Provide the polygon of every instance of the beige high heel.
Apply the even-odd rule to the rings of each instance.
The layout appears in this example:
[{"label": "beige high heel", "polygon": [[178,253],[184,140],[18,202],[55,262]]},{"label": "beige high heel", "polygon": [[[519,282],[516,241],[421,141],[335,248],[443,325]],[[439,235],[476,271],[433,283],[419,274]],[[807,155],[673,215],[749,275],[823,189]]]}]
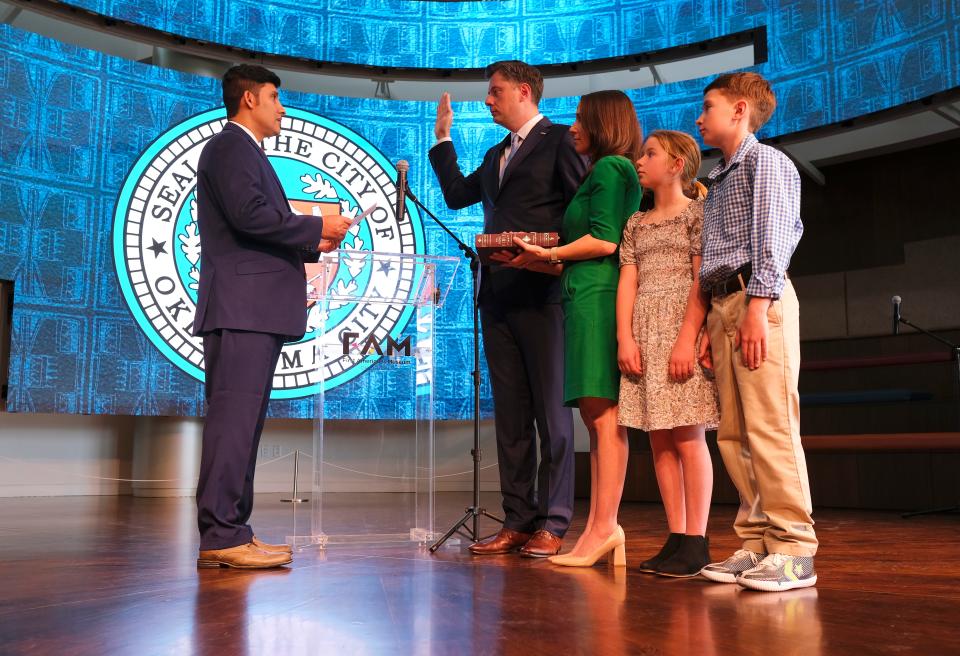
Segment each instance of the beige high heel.
[{"label": "beige high heel", "polygon": [[612,534],[598,547],[592,552],[585,556],[573,556],[569,554],[557,555],[549,558],[550,562],[556,565],[572,567],[591,567],[605,555],[608,563],[616,567],[626,567],[625,548],[625,537],[622,527],[618,525]]}]

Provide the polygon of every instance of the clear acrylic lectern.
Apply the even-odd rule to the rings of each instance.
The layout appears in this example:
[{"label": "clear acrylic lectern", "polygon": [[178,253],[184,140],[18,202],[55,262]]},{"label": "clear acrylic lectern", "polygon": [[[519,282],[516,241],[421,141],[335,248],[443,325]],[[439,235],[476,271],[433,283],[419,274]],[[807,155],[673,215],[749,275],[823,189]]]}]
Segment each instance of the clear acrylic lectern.
[{"label": "clear acrylic lectern", "polygon": [[[434,372],[437,365],[436,338],[437,309],[443,305],[459,264],[458,258],[342,250],[323,256],[317,265],[308,265],[308,298],[315,303],[310,315],[315,331],[314,348],[315,380],[321,381],[315,400],[311,497],[308,505],[294,508],[293,534],[287,541],[296,548],[319,547],[340,543],[405,543],[425,544],[434,539]],[[362,421],[336,422],[324,421],[330,417],[355,418]]]}]

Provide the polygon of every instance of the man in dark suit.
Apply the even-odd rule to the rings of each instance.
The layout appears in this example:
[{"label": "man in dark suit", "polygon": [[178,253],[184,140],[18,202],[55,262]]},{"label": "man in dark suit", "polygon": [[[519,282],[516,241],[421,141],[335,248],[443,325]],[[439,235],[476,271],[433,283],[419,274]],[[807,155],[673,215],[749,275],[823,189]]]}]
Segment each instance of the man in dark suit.
[{"label": "man in dark suit", "polygon": [[207,409],[197,495],[198,521],[201,538],[198,567],[272,568],[291,562],[291,549],[285,545],[271,545],[258,540],[247,523],[252,512],[255,463],[276,364],[284,341],[302,338],[306,325],[306,291],[303,261],[316,261],[319,253],[335,250],[350,224],[342,216],[312,217],[293,213],[276,174],[260,146],[265,137],[279,135],[285,111],[278,98],[279,77],[261,66],[241,65],[228,69],[223,78],[223,95],[229,122],[204,148],[199,161],[197,197],[201,255],[200,280],[193,334],[203,337]]},{"label": "man in dark suit", "polygon": [[[548,273],[496,265],[482,268],[480,298],[483,340],[492,386],[505,527],[492,539],[469,547],[474,554],[506,553],[519,548],[523,556],[544,557],[558,553],[572,515],[574,446],[571,409],[563,407],[563,320],[558,277]],[[520,61],[497,62],[486,69],[489,82],[486,102],[494,121],[511,132],[503,141],[488,150],[480,167],[465,177],[460,170],[450,132],[453,116],[449,95],[444,93],[438,106],[435,134],[438,141],[428,153],[449,208],[458,209],[482,202],[485,232],[521,231],[558,232],[563,214],[583,179],[586,165],[574,149],[567,125],[555,125],[539,113],[538,105],[544,85],[539,70]],[[536,434],[540,436],[540,466],[537,470]]]}]

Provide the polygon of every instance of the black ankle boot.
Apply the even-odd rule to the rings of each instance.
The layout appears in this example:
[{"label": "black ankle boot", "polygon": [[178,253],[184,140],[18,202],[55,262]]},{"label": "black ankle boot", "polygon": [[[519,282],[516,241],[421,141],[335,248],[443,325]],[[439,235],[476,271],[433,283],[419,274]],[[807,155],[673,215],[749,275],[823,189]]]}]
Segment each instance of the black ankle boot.
[{"label": "black ankle boot", "polygon": [[675,533],[670,533],[666,542],[657,555],[641,563],[638,571],[650,573],[656,573],[661,563],[665,561],[676,552],[682,542],[683,534]]},{"label": "black ankle boot", "polygon": [[703,567],[711,562],[709,551],[709,539],[704,536],[698,536],[684,535],[679,547],[673,555],[661,563],[657,571],[659,575],[671,577],[692,577],[697,575]]}]

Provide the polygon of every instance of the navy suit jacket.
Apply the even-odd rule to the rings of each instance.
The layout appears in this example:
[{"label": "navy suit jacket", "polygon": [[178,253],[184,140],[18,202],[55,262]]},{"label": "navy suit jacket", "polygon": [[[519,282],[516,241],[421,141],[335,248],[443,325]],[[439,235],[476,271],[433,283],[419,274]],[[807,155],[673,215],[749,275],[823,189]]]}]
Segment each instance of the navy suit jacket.
[{"label": "navy suit jacket", "polygon": [[292,213],[278,177],[259,145],[239,126],[229,123],[205,145],[199,160],[197,196],[201,259],[198,299],[193,331],[195,335],[203,335],[218,329],[230,329],[277,334],[294,341],[304,335],[307,317],[304,261],[316,261],[319,255],[316,249],[322,238],[322,218]]},{"label": "navy suit jacket", "polygon": [[[454,146],[450,141],[439,143],[429,151],[431,164],[439,181],[447,206],[451,209],[460,209],[482,201],[484,216],[484,233],[512,231],[559,232],[564,212],[583,180],[586,168],[585,161],[575,151],[568,126],[554,124],[544,117],[530,132],[508,164],[501,184],[499,180],[499,165],[501,155],[510,142],[509,133],[503,141],[488,150],[480,167],[465,177],[459,167]],[[560,302],[560,290],[558,276],[494,265],[482,269],[480,303],[486,306],[529,306]]]}]

